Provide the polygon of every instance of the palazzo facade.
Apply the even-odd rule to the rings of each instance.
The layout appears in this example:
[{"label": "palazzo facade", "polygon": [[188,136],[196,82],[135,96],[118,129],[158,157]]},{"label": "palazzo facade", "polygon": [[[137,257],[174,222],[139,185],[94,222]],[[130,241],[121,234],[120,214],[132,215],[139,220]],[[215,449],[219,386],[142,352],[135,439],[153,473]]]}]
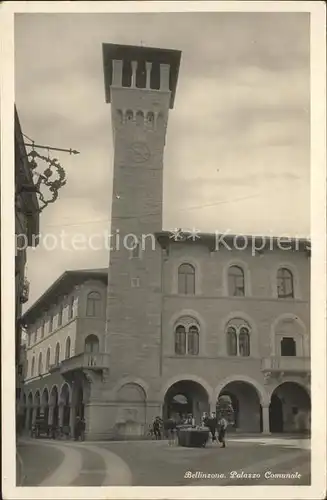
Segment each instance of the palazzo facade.
[{"label": "palazzo facade", "polygon": [[72,426],[77,415],[86,417],[86,439],[118,439],[146,435],[148,426],[158,414],[164,418],[179,413],[192,413],[199,423],[203,411],[214,411],[220,394],[229,394],[235,413],[234,432],[281,432],[308,431],[310,427],[310,243],[304,240],[268,238],[162,231],[163,159],[169,111],[174,105],[181,53],[171,50],[103,44],[103,52],[106,102],[111,104],[111,119],[114,142],[114,166],[111,232],[114,236],[108,269],[72,271],[65,272],[25,314],[24,320],[28,327],[24,398],[25,424],[28,430],[39,411],[44,411],[49,422]]}]

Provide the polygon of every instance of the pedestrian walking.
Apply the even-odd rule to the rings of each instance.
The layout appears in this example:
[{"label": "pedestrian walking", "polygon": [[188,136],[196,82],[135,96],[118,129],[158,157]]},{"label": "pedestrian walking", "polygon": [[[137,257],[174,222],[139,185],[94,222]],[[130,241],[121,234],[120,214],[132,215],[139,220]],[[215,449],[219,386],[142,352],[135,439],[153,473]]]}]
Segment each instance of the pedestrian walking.
[{"label": "pedestrian walking", "polygon": [[221,442],[221,447],[224,448],[226,447],[225,437],[228,424],[227,420],[223,417],[219,419],[218,424],[218,440],[220,444]]},{"label": "pedestrian walking", "polygon": [[175,437],[176,423],[172,418],[168,418],[166,422],[165,423],[165,429],[167,433],[168,437],[168,443],[170,446],[174,444],[175,442]]},{"label": "pedestrian walking", "polygon": [[85,433],[86,423],[84,418],[82,418],[80,424],[80,433],[81,441],[84,441],[85,439]]},{"label": "pedestrian walking", "polygon": [[161,421],[160,417],[156,417],[153,423],[153,432],[156,440],[161,440]]},{"label": "pedestrian walking", "polygon": [[74,440],[77,441],[78,441],[81,435],[81,420],[79,416],[78,415],[75,422],[74,431]]},{"label": "pedestrian walking", "polygon": [[212,438],[212,442],[216,442],[216,438],[217,422],[216,413],[214,412],[212,412],[210,417],[209,417],[207,421],[207,425],[210,431]]},{"label": "pedestrian walking", "polygon": [[208,413],[206,412],[204,412],[202,416],[202,425],[203,427],[207,427],[208,417]]}]

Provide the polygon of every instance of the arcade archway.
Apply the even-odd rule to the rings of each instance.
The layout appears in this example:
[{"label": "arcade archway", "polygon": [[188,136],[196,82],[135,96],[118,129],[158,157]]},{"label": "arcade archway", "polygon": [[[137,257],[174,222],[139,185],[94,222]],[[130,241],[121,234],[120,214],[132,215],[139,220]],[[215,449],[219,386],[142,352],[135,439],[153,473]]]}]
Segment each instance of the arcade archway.
[{"label": "arcade archway", "polygon": [[48,422],[49,414],[49,393],[47,388],[46,388],[43,390],[41,402],[42,409],[44,416],[44,421],[47,422]]},{"label": "arcade archway", "polygon": [[197,424],[201,422],[201,418],[204,412],[209,412],[209,397],[207,392],[202,385],[191,380],[182,380],[173,384],[167,391],[164,399],[163,414],[164,420],[171,417],[175,418],[178,421],[188,414],[192,414]]},{"label": "arcade archway", "polygon": [[34,401],[35,414],[35,418],[39,418],[40,417],[41,409],[41,402],[40,393],[38,389],[35,394]]},{"label": "arcade archway", "polygon": [[51,424],[56,427],[59,425],[59,403],[58,390],[57,386],[53,386],[50,396],[50,405],[52,414],[51,417]]},{"label": "arcade archway", "polygon": [[301,385],[294,382],[285,382],[276,387],[272,394],[269,409],[269,418],[270,432],[275,433],[291,433],[295,432],[304,433],[310,431],[310,424],[311,402],[309,394]]},{"label": "arcade archway", "polygon": [[32,392],[30,392],[27,398],[27,410],[26,415],[25,426],[26,430],[31,430],[32,426],[33,418],[33,397]]},{"label": "arcade archway", "polygon": [[240,381],[234,381],[227,384],[221,391],[218,397],[223,396],[228,396],[233,407],[234,413],[234,424],[231,429],[240,432],[262,432],[262,412],[259,395],[256,388],[248,382]]},{"label": "arcade archway", "polygon": [[76,402],[75,409],[76,417],[80,417],[82,420],[84,417],[84,393],[83,388],[80,384],[76,389]]},{"label": "arcade archway", "polygon": [[70,425],[70,393],[69,388],[67,384],[64,384],[62,388],[61,389],[60,396],[61,418],[60,417],[61,422],[61,426],[65,426],[65,427]]}]

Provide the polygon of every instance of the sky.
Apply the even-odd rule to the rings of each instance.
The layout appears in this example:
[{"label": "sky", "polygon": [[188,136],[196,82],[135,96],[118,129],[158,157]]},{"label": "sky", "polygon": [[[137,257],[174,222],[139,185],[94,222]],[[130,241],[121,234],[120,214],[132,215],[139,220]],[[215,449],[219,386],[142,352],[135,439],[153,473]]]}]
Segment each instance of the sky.
[{"label": "sky", "polygon": [[[237,234],[308,236],[310,231],[310,72],[309,15],[304,13],[211,13],[96,14],[15,14],[15,98],[23,133],[39,144],[78,150],[80,154],[55,153],[67,174],[67,184],[61,190],[57,201],[42,212],[40,218],[41,243],[36,249],[28,250],[27,276],[31,284],[29,306],[66,270],[73,269],[106,267],[110,259],[106,248],[73,250],[69,243],[76,234],[90,235],[110,230],[110,209],[112,192],[113,158],[110,105],[105,103],[102,61],[102,43],[128,44],[182,50],[182,56],[174,108],[170,111],[164,160],[163,229],[194,228],[207,232],[226,231]],[[50,250],[51,243],[45,245],[43,237],[50,234],[47,242],[59,241],[63,230],[65,235],[65,248],[60,243]]]}]

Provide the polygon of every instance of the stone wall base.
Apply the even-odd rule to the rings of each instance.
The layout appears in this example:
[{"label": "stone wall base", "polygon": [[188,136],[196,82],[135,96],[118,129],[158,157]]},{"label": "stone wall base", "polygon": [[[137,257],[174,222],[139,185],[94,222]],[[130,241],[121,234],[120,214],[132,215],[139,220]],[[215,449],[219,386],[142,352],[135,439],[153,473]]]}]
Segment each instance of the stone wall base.
[{"label": "stone wall base", "polygon": [[161,413],[159,404],[149,406],[138,404],[134,402],[115,402],[111,401],[105,402],[91,402],[85,406],[85,417],[86,423],[85,436],[85,440],[131,440],[150,439],[149,428],[156,416]]}]

